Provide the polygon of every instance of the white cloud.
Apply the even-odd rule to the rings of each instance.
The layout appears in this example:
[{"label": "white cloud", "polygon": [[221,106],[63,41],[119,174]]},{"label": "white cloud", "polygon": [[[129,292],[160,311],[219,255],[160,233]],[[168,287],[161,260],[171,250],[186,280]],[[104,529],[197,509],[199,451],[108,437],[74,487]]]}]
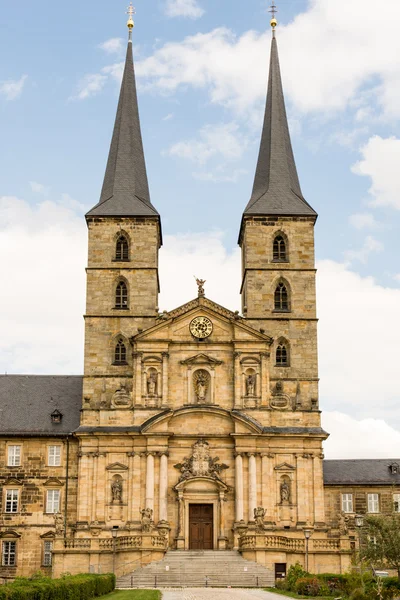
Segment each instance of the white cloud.
[{"label": "white cloud", "polygon": [[165,117],[164,116],[162,120],[164,121],[168,121],[174,118],[174,114],[172,113],[167,114]]},{"label": "white cloud", "polygon": [[344,252],[345,259],[351,262],[354,261],[359,261],[365,264],[369,258],[372,253],[376,253],[383,252],[384,248],[383,244],[371,236],[367,236],[362,247],[356,250],[348,250]]},{"label": "white cloud", "polygon": [[166,15],[169,17],[182,17],[194,19],[200,18],[205,12],[196,0],[167,0],[165,8]]},{"label": "white cloud", "polygon": [[377,229],[381,228],[381,224],[377,222],[373,214],[369,213],[357,213],[350,216],[349,219],[350,224],[355,228],[360,230],[365,229]]},{"label": "white cloud", "polygon": [[171,146],[168,151],[169,155],[193,161],[198,164],[203,165],[211,159],[220,158],[230,161],[238,160],[243,154],[248,144],[246,137],[239,131],[239,126],[235,123],[230,123],[204,126],[199,133],[198,139],[194,139],[178,142]]},{"label": "white cloud", "polygon": [[369,190],[371,198],[371,205],[376,206],[389,206],[400,211],[400,179],[398,175],[398,171],[400,162],[400,139],[393,137],[387,138],[383,138],[379,136],[373,136],[368,141],[361,149],[362,159],[353,166],[352,170],[355,174],[370,177],[372,184]]},{"label": "white cloud", "polygon": [[95,95],[99,93],[104,87],[108,79],[106,75],[100,74],[88,74],[82,79],[78,85],[78,89],[76,94],[69,99],[74,100],[83,100]]},{"label": "white cloud", "polygon": [[2,333],[0,340],[0,372],[18,373],[81,373],[83,364],[83,327],[82,316],[85,304],[85,283],[86,229],[84,219],[60,202],[43,201],[33,207],[17,197],[4,197],[0,198],[0,256],[9,258],[12,247],[12,260],[3,260],[1,273],[3,283],[0,298],[0,326]]},{"label": "white cloud", "polygon": [[43,195],[47,195],[49,193],[50,189],[49,187],[42,184],[38,182],[32,181],[29,182],[32,191],[35,193]]},{"label": "white cloud", "polygon": [[395,458],[399,456],[400,438],[400,432],[392,427],[382,419],[372,418],[358,420],[343,413],[325,411],[322,415],[322,422],[324,429],[330,433],[330,436],[324,445],[326,459],[373,458]]},{"label": "white cloud", "polygon": [[23,75],[19,80],[9,80],[0,82],[0,95],[2,95],[8,100],[13,100],[19,97],[23,90],[25,83],[27,79],[27,75]]},{"label": "white cloud", "polygon": [[121,38],[112,38],[108,40],[107,40],[98,46],[102,49],[107,53],[110,54],[118,54],[122,52],[124,47],[124,40]]}]

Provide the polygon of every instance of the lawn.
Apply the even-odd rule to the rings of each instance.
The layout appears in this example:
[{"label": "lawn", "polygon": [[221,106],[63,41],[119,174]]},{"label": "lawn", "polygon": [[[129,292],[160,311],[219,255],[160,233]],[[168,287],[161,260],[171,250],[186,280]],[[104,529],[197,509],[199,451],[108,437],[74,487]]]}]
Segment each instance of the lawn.
[{"label": "lawn", "polygon": [[161,592],[158,590],[120,590],[112,593],[101,597],[101,600],[161,600]]},{"label": "lawn", "polygon": [[[301,599],[306,599],[310,600],[310,596],[299,595],[293,592],[287,591],[279,590],[275,588],[266,588],[265,592],[266,591],[272,592],[276,594],[279,594],[285,597]],[[313,597],[313,600],[332,600],[332,596],[328,597]]]}]

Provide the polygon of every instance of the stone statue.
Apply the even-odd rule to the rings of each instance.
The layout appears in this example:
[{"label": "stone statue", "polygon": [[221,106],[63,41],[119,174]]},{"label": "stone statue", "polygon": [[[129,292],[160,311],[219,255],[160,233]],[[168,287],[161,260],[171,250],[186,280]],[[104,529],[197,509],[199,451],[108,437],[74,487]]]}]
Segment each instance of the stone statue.
[{"label": "stone statue", "polygon": [[183,481],[190,478],[197,477],[208,477],[216,479],[219,479],[221,474],[229,466],[219,463],[219,457],[212,458],[210,455],[210,451],[209,444],[203,439],[199,439],[193,446],[193,452],[191,458],[185,457],[181,463],[174,465],[175,468],[180,470],[181,474],[179,481]]},{"label": "stone statue", "polygon": [[148,533],[152,531],[154,525],[153,518],[153,510],[149,508],[145,508],[147,509],[142,509],[140,510],[142,531]]},{"label": "stone statue", "polygon": [[282,503],[291,501],[290,500],[290,485],[288,481],[284,480],[281,484],[280,488],[280,492],[281,500]]},{"label": "stone statue", "polygon": [[122,502],[122,482],[120,479],[116,479],[112,482],[111,486],[112,496],[112,502]]},{"label": "stone statue", "polygon": [[195,277],[198,288],[198,297],[204,297],[205,295],[204,285],[206,282],[206,280],[199,279]]},{"label": "stone statue", "polygon": [[254,396],[255,394],[256,378],[256,374],[252,374],[248,375],[246,379],[246,395],[249,396]]},{"label": "stone statue", "polygon": [[343,511],[339,513],[338,523],[340,534],[341,535],[348,535],[348,533],[350,517],[346,515]]},{"label": "stone statue", "polygon": [[194,385],[196,397],[199,403],[204,403],[206,400],[207,393],[209,382],[209,374],[204,370],[200,370],[195,372],[194,377]]},{"label": "stone statue", "polygon": [[125,382],[120,382],[120,386],[119,387],[114,394],[113,399],[113,404],[116,406],[129,406],[131,402],[130,394],[129,393]]},{"label": "stone statue", "polygon": [[54,513],[55,532],[56,536],[62,536],[64,533],[64,518],[62,514],[60,513],[56,513],[55,515]]},{"label": "stone statue", "polygon": [[254,509],[254,520],[256,524],[256,529],[259,533],[260,532],[264,531],[265,527],[264,520],[266,514],[266,510],[262,507],[258,507]]},{"label": "stone statue", "polygon": [[148,375],[147,382],[147,391],[148,395],[152,396],[156,395],[157,381],[157,373],[154,371],[150,371]]}]

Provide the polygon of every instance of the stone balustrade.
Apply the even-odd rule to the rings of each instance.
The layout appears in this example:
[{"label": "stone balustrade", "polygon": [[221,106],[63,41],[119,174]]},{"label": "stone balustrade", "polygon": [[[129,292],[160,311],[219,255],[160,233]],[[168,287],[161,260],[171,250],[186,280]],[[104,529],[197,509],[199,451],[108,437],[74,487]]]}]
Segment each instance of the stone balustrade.
[{"label": "stone balustrade", "polygon": [[[250,550],[280,550],[297,553],[305,553],[305,539],[284,536],[266,535],[262,533],[242,535],[239,539],[239,550],[243,551]],[[325,539],[311,538],[309,541],[309,553],[324,552],[350,552],[350,543],[345,539]]]}]

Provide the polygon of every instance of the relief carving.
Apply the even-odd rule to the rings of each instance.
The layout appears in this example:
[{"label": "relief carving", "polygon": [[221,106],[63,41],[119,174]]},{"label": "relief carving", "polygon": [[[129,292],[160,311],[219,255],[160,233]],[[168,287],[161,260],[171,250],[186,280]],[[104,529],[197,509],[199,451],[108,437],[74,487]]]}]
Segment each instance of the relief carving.
[{"label": "relief carving", "polygon": [[290,397],[284,393],[284,384],[280,379],[276,384],[272,392],[271,407],[275,409],[288,409],[290,406]]},{"label": "relief carving", "polygon": [[131,402],[131,397],[129,392],[127,388],[127,384],[124,382],[120,382],[119,388],[116,391],[113,396],[113,405],[117,407],[124,406],[122,407],[130,406]]},{"label": "relief carving", "polygon": [[220,476],[223,471],[229,467],[227,465],[218,463],[219,457],[211,458],[209,444],[203,439],[201,439],[193,445],[193,452],[190,458],[185,457],[182,463],[179,463],[173,466],[180,471],[181,475],[179,481],[183,481],[195,477],[210,477],[216,479],[220,479]]}]

